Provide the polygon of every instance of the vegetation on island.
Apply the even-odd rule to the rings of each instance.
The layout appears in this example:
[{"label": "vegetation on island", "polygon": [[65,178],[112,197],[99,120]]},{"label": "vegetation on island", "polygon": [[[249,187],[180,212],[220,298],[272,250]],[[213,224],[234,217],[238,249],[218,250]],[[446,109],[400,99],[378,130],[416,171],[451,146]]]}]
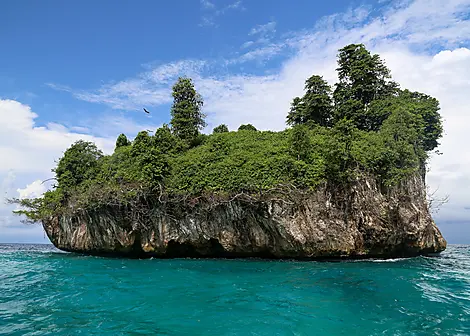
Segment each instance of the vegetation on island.
[{"label": "vegetation on island", "polygon": [[230,131],[225,124],[215,127],[210,135],[200,133],[206,125],[202,99],[190,78],[179,78],[173,87],[173,101],[170,125],[164,125],[155,131],[154,136],[143,130],[131,141],[123,134],[119,135],[113,155],[104,155],[92,142],[78,141],[67,149],[54,170],[56,183],[53,189],[36,199],[12,200],[23,207],[15,213],[26,215],[29,221],[39,221],[49,216],[67,212],[70,208],[99,206],[106,201],[125,205],[144,193],[155,195],[161,202],[169,195],[181,195],[187,198],[210,194],[232,195],[237,193],[258,194],[285,186],[301,190],[314,189],[321,184],[347,185],[359,174],[367,173],[373,176],[385,187],[395,185],[412,174],[423,172],[429,153],[436,148],[443,131],[438,100],[422,93],[408,91],[392,80],[390,71],[378,55],[371,54],[362,44],[351,44],[339,50],[337,71],[339,81],[332,87],[321,75],[313,75],[305,81],[304,95],[293,99],[285,121],[290,127],[282,131],[260,131],[250,124],[241,125],[237,131]]}]

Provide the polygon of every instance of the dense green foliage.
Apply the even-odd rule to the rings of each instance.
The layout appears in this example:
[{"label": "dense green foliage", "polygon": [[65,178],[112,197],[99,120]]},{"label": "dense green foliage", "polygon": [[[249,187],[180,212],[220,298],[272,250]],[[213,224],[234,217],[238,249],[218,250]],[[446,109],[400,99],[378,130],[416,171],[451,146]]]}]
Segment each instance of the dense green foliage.
[{"label": "dense green foliage", "polygon": [[213,133],[215,134],[216,133],[224,133],[229,131],[228,126],[224,124],[222,124],[218,126],[213,129]]},{"label": "dense green foliage", "polygon": [[136,190],[144,190],[157,195],[177,195],[196,196],[208,193],[263,193],[275,188],[313,189],[323,182],[337,186],[346,186],[359,174],[371,174],[385,187],[397,184],[411,174],[422,171],[430,151],[436,148],[443,131],[438,101],[428,95],[401,89],[391,79],[390,72],[378,55],[371,55],[363,45],[350,45],[338,51],[338,82],[333,90],[321,76],[314,75],[306,80],[304,96],[294,98],[286,122],[292,127],[281,132],[259,131],[251,124],[244,124],[231,133],[225,124],[215,127],[211,135],[200,134],[200,130],[205,126],[202,99],[189,78],[179,78],[173,89],[174,102],[171,109],[171,128],[165,124],[152,135],[141,131],[131,143],[123,133],[118,137],[113,155],[104,156],[91,142],[77,141],[64,153],[55,170],[57,185],[40,199],[16,201],[28,209],[19,211],[33,221],[67,209],[71,205],[90,206],[111,198],[123,203],[136,197]]},{"label": "dense green foliage", "polygon": [[204,120],[205,115],[203,113],[201,109],[203,105],[202,97],[198,94],[191,79],[187,78],[179,78],[177,82],[173,87],[173,91],[172,95],[174,100],[171,110],[171,114],[172,118],[171,123],[172,129],[175,135],[184,141],[191,142],[199,135],[199,132],[206,124]]},{"label": "dense green foliage", "polygon": [[331,96],[331,89],[327,82],[320,76],[314,75],[306,80],[305,88],[306,94],[301,98],[295,97],[291,105],[291,109],[287,117],[287,125],[293,125],[304,124],[310,121],[322,126],[329,126],[332,120],[333,104]]},{"label": "dense green foliage", "polygon": [[76,142],[66,151],[55,169],[56,178],[59,186],[65,190],[70,189],[82,183],[96,178],[100,171],[99,159],[103,158],[103,153],[97,148],[95,144],[81,140]]},{"label": "dense green foliage", "polygon": [[127,135],[121,134],[120,134],[117,139],[116,142],[115,149],[126,146],[129,146],[131,143],[126,136]]},{"label": "dense green foliage", "polygon": [[251,124],[243,124],[239,126],[238,131],[257,131],[256,127]]}]

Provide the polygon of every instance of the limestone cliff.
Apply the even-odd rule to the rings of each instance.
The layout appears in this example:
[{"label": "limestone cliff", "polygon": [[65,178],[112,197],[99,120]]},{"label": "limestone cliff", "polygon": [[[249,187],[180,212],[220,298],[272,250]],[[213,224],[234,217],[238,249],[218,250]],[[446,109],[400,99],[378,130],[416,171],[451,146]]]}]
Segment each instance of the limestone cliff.
[{"label": "limestone cliff", "polygon": [[235,196],[224,200],[199,199],[191,203],[160,202],[157,198],[142,200],[137,210],[130,206],[108,205],[93,209],[75,209],[69,214],[50,218],[42,223],[53,245],[63,250],[98,255],[118,255],[138,257],[257,257],[307,259],[324,258],[399,257],[435,253],[445,250],[446,242],[433,221],[427,208],[422,179],[416,176],[397,187],[381,191],[373,179],[367,178],[359,179],[346,190],[339,191],[325,185],[310,193],[271,194],[254,197]]}]

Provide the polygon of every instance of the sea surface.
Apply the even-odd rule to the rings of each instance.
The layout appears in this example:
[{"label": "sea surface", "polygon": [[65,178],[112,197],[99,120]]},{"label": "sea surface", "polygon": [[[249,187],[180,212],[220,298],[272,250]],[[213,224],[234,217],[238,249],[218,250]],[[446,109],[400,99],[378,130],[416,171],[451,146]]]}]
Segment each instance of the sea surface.
[{"label": "sea surface", "polygon": [[133,260],[90,257],[61,252],[49,245],[0,245],[0,335],[349,335],[470,335],[470,245],[452,245],[438,257],[422,257],[407,259],[336,262],[304,262],[248,260],[198,260],[184,259],[162,260]]}]

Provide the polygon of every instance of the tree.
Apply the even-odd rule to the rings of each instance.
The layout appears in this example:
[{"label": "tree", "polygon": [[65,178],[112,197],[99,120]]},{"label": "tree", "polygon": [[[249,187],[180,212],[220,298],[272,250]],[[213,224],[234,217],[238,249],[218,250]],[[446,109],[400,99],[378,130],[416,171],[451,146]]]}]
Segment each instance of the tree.
[{"label": "tree", "polygon": [[[164,142],[156,143],[155,138],[150,137],[146,131],[140,131],[134,140],[131,151],[131,156],[134,160],[133,164],[138,168],[137,178],[151,186],[153,189],[157,187],[169,171],[168,156],[162,152],[167,148],[169,144]],[[165,133],[168,133],[164,126],[156,132],[158,139]]]},{"label": "tree", "polygon": [[326,175],[329,180],[343,183],[347,183],[351,181],[353,170],[352,168],[354,159],[352,151],[353,143],[357,135],[357,129],[352,121],[347,119],[342,119],[335,124],[331,131],[329,139],[330,143],[327,145],[329,149],[326,153]]},{"label": "tree", "polygon": [[218,126],[213,129],[213,134],[220,133],[224,133],[229,132],[229,130],[227,126],[228,125],[222,124]]},{"label": "tree", "polygon": [[98,149],[94,143],[81,140],[78,140],[65,151],[63,156],[59,161],[57,166],[53,171],[55,172],[58,183],[58,187],[64,189],[73,189],[86,180],[91,180],[97,175],[99,166],[99,161],[103,156],[102,151]]},{"label": "tree", "polygon": [[257,131],[257,129],[251,124],[243,124],[239,126],[238,131]]},{"label": "tree", "polygon": [[197,137],[201,129],[207,125],[204,120],[205,115],[202,111],[203,101],[201,96],[197,92],[191,79],[189,78],[180,77],[174,86],[172,95],[174,100],[171,110],[171,124],[173,132],[177,137],[189,143]]},{"label": "tree", "polygon": [[353,121],[359,129],[366,130],[370,130],[372,124],[376,123],[374,116],[368,115],[368,107],[374,100],[383,99],[395,95],[399,86],[391,80],[390,70],[386,66],[377,54],[373,55],[361,44],[351,44],[339,50],[338,59],[338,69],[337,67],[339,81],[336,85],[333,95],[335,104],[335,121],[345,118]]},{"label": "tree", "polygon": [[287,116],[287,120],[286,123],[291,126],[298,125],[306,123],[304,109],[305,111],[305,105],[301,97],[295,97],[292,102],[290,110]]},{"label": "tree", "polygon": [[127,135],[121,134],[120,134],[117,139],[116,142],[115,149],[126,146],[130,145],[131,143],[126,136]]},{"label": "tree", "polygon": [[419,134],[416,126],[419,121],[418,117],[409,111],[408,106],[404,105],[395,107],[390,116],[384,122],[380,131],[386,145],[389,163],[386,177],[390,184],[394,184],[402,179],[409,174],[418,171],[420,164],[424,164],[423,160],[424,152],[418,143]]},{"label": "tree", "polygon": [[169,171],[169,163],[166,155],[162,154],[157,148],[151,147],[145,152],[140,155],[137,159],[137,164],[139,165],[141,174],[141,179],[153,188],[161,187],[159,186],[164,177],[168,175]]},{"label": "tree", "polygon": [[373,101],[369,108],[369,115],[375,116],[375,121],[371,125],[371,130],[378,131],[388,118],[391,118],[393,113],[398,109],[404,109],[413,116],[413,122],[403,126],[412,127],[417,136],[416,142],[413,144],[418,146],[423,150],[427,152],[433,150],[439,145],[438,140],[442,135],[443,129],[442,122],[442,118],[439,112],[440,108],[439,103],[436,99],[425,94],[417,92],[411,92],[407,90],[399,91],[398,95],[386,99]]},{"label": "tree", "polygon": [[152,139],[148,134],[146,131],[140,131],[137,135],[132,144],[131,155],[134,157],[141,155],[150,150],[150,149],[153,145],[153,143]]},{"label": "tree", "polygon": [[307,126],[300,124],[294,126],[290,135],[290,145],[291,151],[298,160],[306,160],[308,156],[311,149],[311,142],[309,136]]},{"label": "tree", "polygon": [[172,134],[170,129],[168,125],[164,124],[163,126],[157,129],[154,135],[154,146],[159,149],[163,153],[168,154],[172,154],[180,151],[181,147],[180,141]]},{"label": "tree", "polygon": [[305,93],[302,98],[296,97],[291,104],[291,109],[287,117],[287,125],[295,125],[304,124],[309,122],[313,122],[322,126],[329,126],[332,119],[332,108],[333,106],[331,96],[331,88],[322,76],[314,75],[306,80],[305,85]]},{"label": "tree", "polygon": [[418,129],[420,144],[425,151],[430,151],[435,149],[439,144],[438,139],[442,137],[443,129],[442,122],[442,118],[439,112],[440,109],[438,100],[426,94],[406,90],[401,91],[397,99],[402,104],[407,104],[411,112],[418,117]]}]

